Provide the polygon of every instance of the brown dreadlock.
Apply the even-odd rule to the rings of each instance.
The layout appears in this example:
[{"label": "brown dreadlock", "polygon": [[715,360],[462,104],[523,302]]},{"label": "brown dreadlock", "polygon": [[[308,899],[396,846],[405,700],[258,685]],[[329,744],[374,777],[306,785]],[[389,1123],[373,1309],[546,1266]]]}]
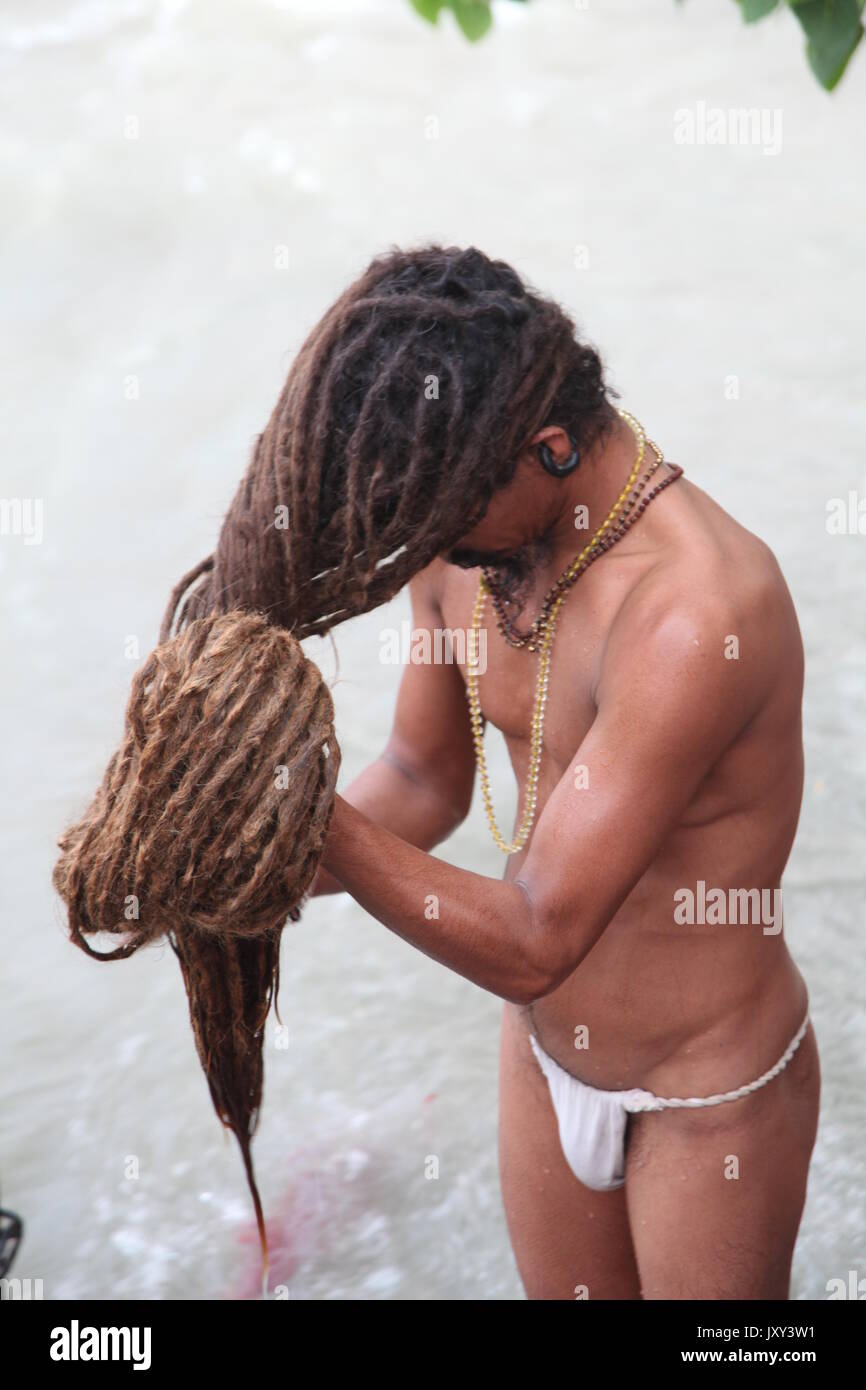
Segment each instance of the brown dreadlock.
[{"label": "brown dreadlock", "polygon": [[[612,419],[599,357],[575,339],[574,324],[557,305],[529,291],[512,268],[477,251],[433,247],[379,257],[327,312],[302,347],[223,524],[216,551],[182,579],[170,597],[157,647],[133,680],[122,741],[86,814],[62,836],[54,881],[68,908],[71,938],[98,959],[120,959],[165,934],[180,960],[197,1048],[216,1111],[240,1142],[266,1260],[265,1227],[249,1154],[262,1096],[264,1021],[278,987],[280,934],[287,917],[296,918],[325,844],[339,762],[330,695],[298,641],[381,604],[480,520],[494,491],[511,481],[521,449],[542,424],[560,422],[583,452]],[[105,930],[124,939],[114,951],[97,953],[85,937]]]},{"label": "brown dreadlock", "polygon": [[596,351],[576,341],[573,323],[557,304],[531,293],[510,266],[470,250],[430,248],[378,257],[325,314],[301,349],[224,522],[216,552],[183,578],[172,595],[160,635],[168,636],[179,609],[179,621],[234,607],[255,608],[303,638],[382,604],[479,521],[493,493],[511,480],[520,450],[539,427],[552,420],[568,427],[578,447],[585,452],[613,417]]},{"label": "brown dreadlock", "polygon": [[[67,905],[72,939],[90,955],[103,960],[121,959],[166,934],[181,963],[197,1049],[217,1114],[239,1140],[266,1255],[264,1224],[249,1154],[262,1096],[262,1034],[270,1003],[278,987],[280,933],[288,914],[294,917],[318,865],[329,821],[340,757],[333,731],[332,701],[319,673],[290,634],[257,615],[237,613],[200,619],[152,653],[132,682],[122,745],[110,760],[101,785],[86,815],[63,835],[53,881]],[[111,952],[95,952],[84,935],[102,931],[125,937]]]}]

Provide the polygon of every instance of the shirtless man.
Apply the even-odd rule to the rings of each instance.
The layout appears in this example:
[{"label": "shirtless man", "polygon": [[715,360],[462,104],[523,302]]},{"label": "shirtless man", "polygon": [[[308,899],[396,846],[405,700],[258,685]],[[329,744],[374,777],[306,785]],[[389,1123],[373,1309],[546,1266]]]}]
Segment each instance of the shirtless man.
[{"label": "shirtless man", "polygon": [[[347,890],[373,916],[428,955],[504,1000],[500,1060],[500,1169],[505,1210],[518,1268],[530,1299],[785,1299],[819,1112],[819,1063],[804,983],[774,918],[683,920],[684,890],[766,890],[761,902],[773,901],[793,842],[804,782],[801,734],[802,646],[791,598],[772,553],[684,476],[665,489],[568,591],[555,625],[535,813],[527,845],[508,857],[502,882],[456,868],[430,855],[469,812],[476,770],[465,663],[406,666],[388,747],[337,801],[316,892]],[[531,435],[509,484],[494,493],[481,522],[410,582],[414,626],[431,632],[471,630],[481,563],[507,595],[522,630],[536,617],[550,588],[604,521],[633,471],[641,436],[614,410],[611,424],[575,467],[571,430],[554,420]],[[539,657],[503,640],[488,597],[481,621],[487,630],[486,669],[477,677],[482,717],[503,732],[521,794],[526,786]],[[702,1099],[735,1091],[770,1072],[772,1077],[742,1096],[707,1106],[624,1109],[614,1091]],[[622,1131],[625,1176],[617,1167],[616,1115]],[[431,894],[438,900],[438,917],[424,915]],[[663,462],[650,486],[670,473]]]}]

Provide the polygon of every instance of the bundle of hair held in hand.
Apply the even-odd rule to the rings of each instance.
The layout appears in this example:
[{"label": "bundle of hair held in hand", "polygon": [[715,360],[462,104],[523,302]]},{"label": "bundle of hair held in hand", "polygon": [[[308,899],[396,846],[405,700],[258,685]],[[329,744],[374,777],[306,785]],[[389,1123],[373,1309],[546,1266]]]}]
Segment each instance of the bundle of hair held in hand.
[{"label": "bundle of hair held in hand", "polygon": [[[264,1222],[249,1151],[263,1095],[263,1024],[278,987],[280,934],[287,917],[295,917],[316,870],[328,827],[340,757],[334,733],[332,699],[318,671],[291,634],[256,615],[237,611],[199,619],[153,652],[133,680],[122,741],[85,816],[63,835],[53,882],[67,905],[72,939],[91,956],[116,961],[165,935],[178,956],[186,988],[195,1042],[217,1115],[238,1138],[255,1208],[266,1270],[267,1250]],[[123,938],[114,951],[97,951],[86,938],[102,931]]]}]

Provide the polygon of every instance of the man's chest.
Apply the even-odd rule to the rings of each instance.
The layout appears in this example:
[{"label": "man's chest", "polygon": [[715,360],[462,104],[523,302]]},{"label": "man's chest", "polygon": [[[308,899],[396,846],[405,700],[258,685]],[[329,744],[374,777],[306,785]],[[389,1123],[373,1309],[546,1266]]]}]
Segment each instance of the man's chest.
[{"label": "man's chest", "polygon": [[[557,617],[548,672],[544,717],[544,747],[550,757],[564,769],[586,735],[596,715],[596,692],[607,638],[623,595],[621,583],[590,585],[588,575],[566,597]],[[440,603],[445,629],[455,634],[452,651],[466,682],[468,654],[478,649],[478,690],[483,717],[503,734],[513,751],[522,743],[529,741],[542,672],[539,654],[510,645],[500,633],[490,598],[486,599],[475,638],[472,634],[478,579],[477,572],[454,571],[443,586]],[[546,590],[541,587],[529,597],[516,620],[519,630],[526,630],[542,608]]]}]

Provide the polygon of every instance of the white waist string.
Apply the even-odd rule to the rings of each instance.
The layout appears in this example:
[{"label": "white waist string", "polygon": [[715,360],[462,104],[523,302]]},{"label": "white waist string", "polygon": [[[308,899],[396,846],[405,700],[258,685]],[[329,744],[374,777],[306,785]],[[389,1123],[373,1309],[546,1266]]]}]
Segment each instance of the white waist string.
[{"label": "white waist string", "polygon": [[[756,1080],[731,1091],[706,1097],[694,1098],[665,1098],[652,1096],[653,1105],[648,1102],[652,1093],[646,1093],[647,1102],[636,1105],[634,1110],[659,1110],[667,1108],[693,1108],[713,1106],[742,1098],[765,1085],[776,1077],[787,1065],[796,1051],[806,1032],[810,1020],[808,1011],[800,1027],[786,1050],[776,1064]],[[628,1110],[633,1108],[630,1104]]]}]

